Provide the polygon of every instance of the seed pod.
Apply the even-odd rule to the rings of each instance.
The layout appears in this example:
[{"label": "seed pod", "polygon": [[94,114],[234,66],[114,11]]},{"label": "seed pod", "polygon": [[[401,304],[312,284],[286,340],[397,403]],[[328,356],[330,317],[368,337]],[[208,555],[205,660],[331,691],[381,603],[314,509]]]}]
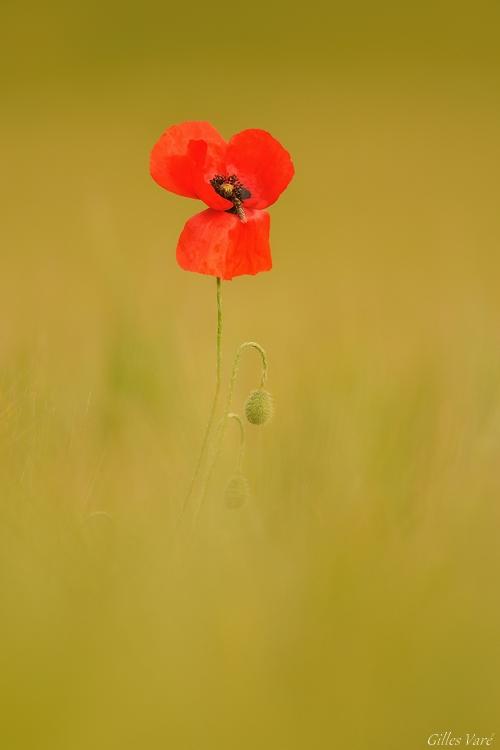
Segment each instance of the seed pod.
[{"label": "seed pod", "polygon": [[274,413],[274,405],[272,397],[270,393],[262,389],[258,389],[251,392],[247,399],[245,406],[245,413],[248,421],[253,424],[260,425],[267,423],[272,417]]},{"label": "seed pod", "polygon": [[243,474],[239,473],[233,476],[229,481],[226,487],[225,494],[225,503],[227,508],[236,509],[242,506],[248,498],[250,494],[249,484],[246,478]]}]

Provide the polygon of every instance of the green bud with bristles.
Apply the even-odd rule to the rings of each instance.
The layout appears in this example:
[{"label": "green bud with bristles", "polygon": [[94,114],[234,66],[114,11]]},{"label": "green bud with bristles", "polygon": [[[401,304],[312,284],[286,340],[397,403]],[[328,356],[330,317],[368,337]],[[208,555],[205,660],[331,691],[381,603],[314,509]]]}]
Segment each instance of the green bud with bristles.
[{"label": "green bud with bristles", "polygon": [[245,406],[245,412],[247,420],[251,423],[257,425],[261,425],[270,421],[274,413],[274,405],[272,397],[270,393],[262,389],[258,389],[251,392],[247,399]]},{"label": "green bud with bristles", "polygon": [[232,509],[236,509],[242,506],[248,498],[250,494],[249,483],[243,474],[239,473],[233,476],[229,481],[226,487],[225,494],[225,503],[228,508]]}]

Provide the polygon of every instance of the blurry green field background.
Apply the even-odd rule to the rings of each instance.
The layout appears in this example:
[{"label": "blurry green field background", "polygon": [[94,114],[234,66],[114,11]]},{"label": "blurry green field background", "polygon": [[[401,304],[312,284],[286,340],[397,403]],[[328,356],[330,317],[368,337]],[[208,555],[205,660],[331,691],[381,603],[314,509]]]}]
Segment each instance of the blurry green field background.
[{"label": "blurry green field background", "polygon": [[[2,4],[0,345],[0,746],[4,750],[338,750],[419,750],[433,732],[500,733],[499,688],[500,317],[499,204],[500,68],[498,3],[264,3],[38,3]],[[268,129],[292,152],[297,176],[272,211],[273,272],[224,283],[224,383],[239,342],[255,339],[268,351],[276,417],[270,426],[248,429],[245,468],[253,496],[239,512],[225,509],[223,491],[237,452],[238,431],[231,425],[197,532],[175,533],[175,522],[195,464],[215,380],[215,280],[183,272],[175,264],[175,245],[184,221],[202,206],[159,189],[148,176],[149,148],[168,125],[188,119],[208,119],[227,137],[250,126]],[[259,378],[258,358],[245,354],[233,408],[239,410]]]}]

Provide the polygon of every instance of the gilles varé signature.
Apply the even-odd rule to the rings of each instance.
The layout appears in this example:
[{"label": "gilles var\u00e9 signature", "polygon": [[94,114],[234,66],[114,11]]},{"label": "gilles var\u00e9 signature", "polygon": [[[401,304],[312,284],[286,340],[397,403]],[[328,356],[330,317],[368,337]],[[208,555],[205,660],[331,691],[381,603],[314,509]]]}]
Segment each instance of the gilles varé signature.
[{"label": "gilles var\u00e9 signature", "polygon": [[430,735],[427,740],[427,746],[444,747],[456,747],[460,746],[481,747],[492,747],[495,740],[495,733],[484,736],[478,735],[475,733],[467,733],[464,735],[455,735],[450,731],[445,732],[437,732]]}]

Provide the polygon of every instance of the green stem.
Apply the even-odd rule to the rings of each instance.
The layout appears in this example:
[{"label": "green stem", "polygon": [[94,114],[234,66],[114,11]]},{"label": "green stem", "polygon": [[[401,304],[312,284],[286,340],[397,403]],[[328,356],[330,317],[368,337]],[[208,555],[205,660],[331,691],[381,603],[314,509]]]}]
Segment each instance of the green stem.
[{"label": "green stem", "polygon": [[234,413],[227,413],[227,420],[232,419],[238,423],[240,432],[240,442],[239,446],[238,457],[236,467],[237,472],[241,472],[242,468],[244,454],[245,448],[245,430],[243,422],[241,418],[238,414]]},{"label": "green stem", "polygon": [[220,277],[217,277],[217,323],[216,346],[216,375],[215,390],[209,417],[197,463],[180,514],[182,516],[187,508],[190,499],[199,476],[207,448],[215,417],[219,401],[221,381],[222,352],[221,348],[223,321],[222,312],[222,282]]}]

